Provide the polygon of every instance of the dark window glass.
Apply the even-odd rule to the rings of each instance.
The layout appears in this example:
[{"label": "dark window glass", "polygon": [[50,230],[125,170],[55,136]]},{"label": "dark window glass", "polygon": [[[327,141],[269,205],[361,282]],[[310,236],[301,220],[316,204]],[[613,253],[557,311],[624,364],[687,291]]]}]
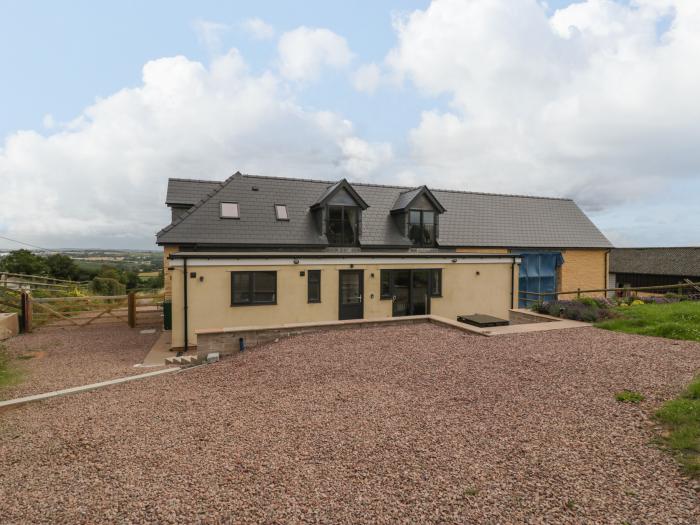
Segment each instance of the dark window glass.
[{"label": "dark window glass", "polygon": [[253,272],[253,303],[259,304],[264,303],[274,303],[276,300],[276,272]]},{"label": "dark window glass", "polygon": [[380,277],[380,298],[392,298],[391,285],[391,270],[381,270]]},{"label": "dark window glass", "polygon": [[276,272],[232,272],[232,305],[263,304],[272,304],[276,303]]},{"label": "dark window glass", "polygon": [[435,219],[435,214],[433,211],[421,210],[409,210],[409,226],[408,235],[414,244],[421,246],[434,246],[435,242],[435,232],[436,228]]},{"label": "dark window glass", "polygon": [[246,272],[234,272],[232,275],[232,304],[238,304],[249,303],[251,302],[250,287],[250,273]]},{"label": "dark window glass", "polygon": [[432,269],[431,272],[431,296],[437,297],[442,295],[442,269]]},{"label": "dark window glass", "polygon": [[330,244],[341,245],[352,245],[356,244],[358,240],[359,220],[359,209],[355,207],[328,206],[327,238]]},{"label": "dark window glass", "polygon": [[308,303],[321,303],[321,270],[308,270]]}]

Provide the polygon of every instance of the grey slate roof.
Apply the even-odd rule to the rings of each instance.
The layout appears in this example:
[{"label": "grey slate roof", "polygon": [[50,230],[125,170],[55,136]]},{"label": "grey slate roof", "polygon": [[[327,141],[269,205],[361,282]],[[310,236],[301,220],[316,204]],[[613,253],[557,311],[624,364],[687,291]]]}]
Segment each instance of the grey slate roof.
[{"label": "grey slate roof", "polygon": [[188,205],[192,206],[196,204],[210,192],[216,189],[222,183],[217,181],[206,181],[190,179],[182,179],[170,178],[168,185],[166,199],[166,205]]},{"label": "grey slate roof", "polygon": [[681,247],[677,248],[617,248],[610,251],[610,272],[617,273],[650,274],[655,275],[690,276],[696,277],[700,275],[700,247]]},{"label": "grey slate roof", "polygon": [[398,196],[393,206],[391,211],[402,210],[411,203],[416,196],[421,192],[422,188],[421,187],[401,192]]},{"label": "grey slate roof", "polygon": [[[159,244],[257,245],[261,246],[292,245],[327,246],[327,239],[317,229],[310,207],[336,182],[243,175],[237,173],[222,183],[208,183],[209,196],[199,202],[180,219],[159,232],[157,238]],[[439,216],[439,246],[539,248],[610,247],[610,243],[573,201],[565,199],[502,195],[446,190],[432,190],[433,195],[447,210]],[[413,188],[353,183],[353,187],[369,206],[362,214],[361,247],[410,247],[411,243],[398,229],[390,213],[402,193]],[[182,195],[208,195],[201,189],[205,183],[170,179],[168,193],[169,199],[182,200]],[[219,219],[219,202],[239,202],[240,220]],[[276,221],[273,204],[286,204],[290,221]],[[254,185],[259,191],[251,191]]]}]

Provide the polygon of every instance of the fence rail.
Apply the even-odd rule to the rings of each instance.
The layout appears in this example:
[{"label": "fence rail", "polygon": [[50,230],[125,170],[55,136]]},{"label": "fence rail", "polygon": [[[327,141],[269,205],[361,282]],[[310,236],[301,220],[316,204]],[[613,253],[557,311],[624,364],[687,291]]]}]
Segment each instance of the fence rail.
[{"label": "fence rail", "polygon": [[[537,302],[541,301],[543,297],[557,297],[563,295],[576,295],[579,299],[582,294],[603,293],[612,292],[633,293],[636,295],[638,291],[646,292],[650,292],[654,290],[680,290],[680,296],[685,289],[692,290],[696,292],[700,292],[700,282],[692,282],[688,280],[687,282],[675,285],[661,285],[655,286],[611,288],[589,289],[578,289],[574,291],[552,292],[535,292],[519,291],[519,295],[530,296],[535,296],[538,298],[532,299],[526,297],[522,299],[527,302]],[[693,297],[699,293],[688,293],[688,297]]]},{"label": "fence rail", "polygon": [[13,289],[17,290],[29,288],[30,289],[43,289],[55,291],[62,291],[66,292],[75,289],[84,290],[90,286],[90,281],[74,281],[43,276],[5,272],[0,272],[0,287],[7,289]]},{"label": "fence rail", "polygon": [[160,324],[162,320],[162,304],[165,296],[161,294],[140,294],[132,293],[125,295],[105,296],[34,298],[27,292],[17,293],[0,289],[0,311],[16,312],[20,314],[22,331],[28,332],[37,327],[42,326],[69,328],[112,323],[126,323],[131,327],[146,324]]}]

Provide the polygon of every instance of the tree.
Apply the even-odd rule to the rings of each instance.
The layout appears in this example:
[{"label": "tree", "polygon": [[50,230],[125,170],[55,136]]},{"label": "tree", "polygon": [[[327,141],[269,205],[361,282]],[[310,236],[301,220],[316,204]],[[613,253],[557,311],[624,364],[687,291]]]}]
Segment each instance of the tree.
[{"label": "tree", "polygon": [[46,264],[48,268],[49,275],[57,279],[76,280],[80,272],[78,267],[71,257],[60,254],[54,254],[46,257]]},{"label": "tree", "polygon": [[140,279],[137,273],[128,270],[125,274],[125,282],[127,290],[131,290],[139,287],[140,283]]},{"label": "tree", "polygon": [[33,275],[47,275],[48,269],[45,258],[34,254],[30,251],[25,249],[19,249],[11,252],[0,260],[0,270],[10,273]]}]

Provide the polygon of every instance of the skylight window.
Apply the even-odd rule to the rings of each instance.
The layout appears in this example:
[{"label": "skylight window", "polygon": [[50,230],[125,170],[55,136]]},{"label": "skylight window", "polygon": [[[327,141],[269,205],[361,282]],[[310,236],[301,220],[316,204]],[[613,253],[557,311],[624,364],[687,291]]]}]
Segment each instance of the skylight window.
[{"label": "skylight window", "polygon": [[288,221],[289,219],[288,213],[286,205],[280,204],[276,204],[275,207],[275,211],[277,220],[284,221]]},{"label": "skylight window", "polygon": [[240,219],[239,208],[239,204],[230,202],[221,202],[221,206],[220,213],[221,218]]}]

